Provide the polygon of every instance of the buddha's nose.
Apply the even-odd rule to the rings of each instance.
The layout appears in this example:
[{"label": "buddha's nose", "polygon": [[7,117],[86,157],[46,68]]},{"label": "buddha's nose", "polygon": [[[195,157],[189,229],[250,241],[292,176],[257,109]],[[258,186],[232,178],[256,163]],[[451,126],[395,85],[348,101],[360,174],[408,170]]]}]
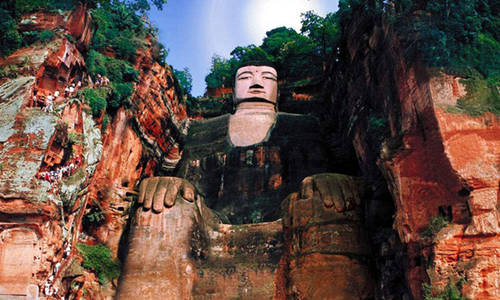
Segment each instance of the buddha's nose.
[{"label": "buddha's nose", "polygon": [[254,83],[254,84],[250,86],[250,89],[260,89],[258,88],[263,89],[264,87],[262,85]]},{"label": "buddha's nose", "polygon": [[258,85],[263,88],[263,84],[262,77],[257,75],[255,76],[253,76],[252,82],[252,86],[250,87],[257,85]]}]

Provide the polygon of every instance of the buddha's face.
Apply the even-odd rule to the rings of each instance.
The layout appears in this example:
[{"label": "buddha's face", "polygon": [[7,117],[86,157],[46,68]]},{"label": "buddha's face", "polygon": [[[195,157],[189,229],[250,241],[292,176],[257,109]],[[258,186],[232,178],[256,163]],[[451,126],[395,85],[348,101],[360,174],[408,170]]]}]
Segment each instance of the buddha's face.
[{"label": "buddha's face", "polygon": [[277,78],[277,72],[273,67],[267,66],[254,66],[250,65],[239,68],[236,73],[234,94],[236,103],[242,102],[246,99],[253,98],[260,98],[271,102],[276,103],[278,91]]}]

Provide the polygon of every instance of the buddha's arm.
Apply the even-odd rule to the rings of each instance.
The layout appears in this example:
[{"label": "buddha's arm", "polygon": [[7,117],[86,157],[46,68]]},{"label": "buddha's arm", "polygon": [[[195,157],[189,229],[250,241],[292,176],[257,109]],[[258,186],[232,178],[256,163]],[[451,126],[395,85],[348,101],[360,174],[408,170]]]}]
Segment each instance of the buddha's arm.
[{"label": "buddha's arm", "polygon": [[143,180],[140,185],[140,189],[138,202],[143,205],[144,209],[148,210],[151,209],[157,213],[161,213],[165,207],[172,207],[175,203],[177,198],[182,197],[185,201],[193,202],[195,198],[195,188],[191,183],[184,179],[176,177],[152,177]]}]

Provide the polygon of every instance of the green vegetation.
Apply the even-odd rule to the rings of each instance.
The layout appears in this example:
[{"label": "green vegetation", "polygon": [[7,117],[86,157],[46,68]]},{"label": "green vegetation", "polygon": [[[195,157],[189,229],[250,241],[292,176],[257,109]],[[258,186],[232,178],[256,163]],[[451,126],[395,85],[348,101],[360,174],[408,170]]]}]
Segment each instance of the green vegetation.
[{"label": "green vegetation", "polygon": [[89,212],[84,215],[84,219],[83,221],[86,226],[87,227],[93,225],[98,225],[103,223],[105,219],[105,215],[103,211],[98,207],[91,207],[93,208]]},{"label": "green vegetation", "polygon": [[211,59],[211,64],[210,73],[204,78],[208,88],[215,88],[220,87],[224,85],[228,86],[232,86],[232,78],[236,69],[236,63],[235,59],[231,60],[226,59],[218,55],[213,55]]},{"label": "green vegetation", "polygon": [[38,38],[41,42],[45,44],[51,40],[55,35],[55,33],[53,31],[49,30],[43,30],[43,31],[39,33]]},{"label": "green vegetation", "polygon": [[55,35],[55,32],[51,30],[44,30],[40,32],[34,31],[27,31],[22,33],[22,47],[26,47],[38,41],[39,41],[43,44],[47,44]]},{"label": "green vegetation", "polygon": [[90,50],[88,56],[86,60],[88,72],[95,78],[99,74],[107,77],[113,82],[119,82],[117,83],[133,81],[137,80],[138,73],[129,62],[111,57],[105,56],[105,55],[94,50]]},{"label": "green vegetation", "polygon": [[22,41],[21,36],[18,31],[17,21],[9,14],[9,12],[1,8],[0,9],[0,32],[2,33],[0,36],[0,56],[4,57],[8,55],[13,52],[21,46]]},{"label": "green vegetation", "polygon": [[[94,91],[86,89],[80,93],[91,107],[93,116],[98,116],[107,108],[114,110],[129,103],[129,99],[133,92],[132,82],[137,81],[139,72],[133,68],[138,48],[146,46],[146,39],[151,38],[153,42],[153,50],[154,58],[163,63],[167,53],[163,45],[157,42],[155,35],[156,29],[144,22],[142,17],[138,13],[142,14],[151,8],[147,0],[134,0],[130,1],[114,0],[8,0],[0,3],[0,30],[3,34],[0,38],[0,56],[7,56],[21,46],[28,46],[38,41],[45,44],[57,34],[51,30],[19,32],[17,24],[22,14],[43,10],[54,11],[71,9],[80,2],[86,3],[88,7],[92,8],[92,19],[96,29],[86,59],[87,68],[90,75],[96,78],[98,74],[108,77],[111,83],[107,86],[112,90],[105,92],[101,89]],[[1,70],[0,76],[8,77],[17,72],[17,67],[11,66]],[[153,0],[152,4],[161,9],[166,0]],[[70,41],[75,41],[71,36],[66,35]],[[114,53],[113,57],[107,53]]]},{"label": "green vegetation", "polygon": [[[143,13],[151,8],[150,7],[147,0],[123,1],[113,0],[102,3],[97,9],[92,10],[93,21],[97,29],[92,38],[91,49],[101,52],[111,50],[116,54],[116,58],[125,60],[133,63],[135,60],[137,48],[146,46],[145,40],[148,36],[153,39],[153,52],[156,53],[155,57],[159,62],[163,62],[167,53],[164,47],[156,39],[155,33],[157,33],[156,29],[143,21],[137,12]],[[166,0],[156,0],[152,2],[161,9]]]},{"label": "green vegetation", "polygon": [[0,66],[0,78],[6,78],[4,77],[13,78],[17,77],[18,70],[18,66],[13,64],[9,65],[8,65],[2,68]]},{"label": "green vegetation", "polygon": [[93,117],[97,118],[101,116],[102,112],[106,109],[107,105],[107,100],[109,93],[109,88],[102,87],[97,89],[85,88],[77,92],[78,97],[83,97],[83,100],[90,106]]},{"label": "green vegetation", "polygon": [[372,115],[370,115],[368,119],[368,123],[367,130],[368,133],[370,138],[374,141],[378,148],[380,146],[384,140],[390,133],[389,123],[387,118],[383,117],[378,118]]},{"label": "green vegetation", "polygon": [[491,83],[479,76],[475,77],[471,77],[464,80],[466,87],[467,95],[459,100],[458,98],[456,107],[460,110],[474,116],[480,115],[486,112],[491,112],[500,117],[500,96],[499,91],[497,88],[500,84],[498,83]]},{"label": "green vegetation", "polygon": [[110,118],[108,114],[105,114],[105,115],[102,122],[101,132],[104,133],[105,133],[110,121]]},{"label": "green vegetation", "polygon": [[385,134],[388,128],[388,122],[387,118],[377,118],[373,116],[370,116],[368,122],[368,131],[374,134],[378,134],[381,135]]},{"label": "green vegetation", "polygon": [[173,69],[173,74],[179,85],[180,90],[181,94],[189,94],[191,93],[192,85],[192,77],[190,73],[188,68],[187,67],[182,70]]},{"label": "green vegetation", "polygon": [[445,290],[441,293],[437,295],[433,295],[434,288],[430,285],[424,283],[422,287],[424,300],[467,300],[467,298],[462,295],[461,290],[462,280],[459,280],[456,285],[449,282]]},{"label": "green vegetation", "polygon": [[438,216],[431,219],[431,220],[427,228],[424,229],[421,233],[423,237],[430,238],[434,238],[437,233],[442,229],[448,225],[450,223],[442,216]]},{"label": "green vegetation", "polygon": [[[97,8],[97,7],[119,2],[120,1],[106,0],[3,0],[0,4],[0,8],[11,10],[15,18],[19,17],[21,14],[33,12],[35,11],[46,10],[53,12],[57,12],[59,10],[71,10],[76,5],[80,3],[84,3],[88,5],[89,8]],[[135,11],[140,10],[142,13],[150,9],[150,7],[146,0],[132,0],[130,1],[126,1],[129,7]],[[153,0],[152,3],[160,10],[166,2],[166,0]]]},{"label": "green vegetation", "polygon": [[93,271],[98,275],[99,282],[104,285],[109,281],[119,277],[120,273],[120,262],[117,260],[112,258],[111,252],[109,248],[101,244],[95,246],[83,244],[78,244],[77,247],[84,259],[83,263],[83,267]]},{"label": "green vegetation", "polygon": [[127,105],[130,98],[133,92],[133,88],[132,83],[126,82],[128,83],[112,83],[112,96],[108,102],[110,108],[115,109],[119,108],[119,107]]},{"label": "green vegetation", "polygon": [[96,116],[108,106],[114,110],[124,105],[129,103],[128,101],[133,92],[132,82],[138,79],[138,73],[129,62],[119,59],[106,56],[94,50],[90,50],[86,61],[88,71],[96,78],[98,74],[107,77],[111,80],[111,84],[107,87],[102,87],[96,90],[101,92],[88,92],[92,89],[84,89],[82,93],[85,97],[87,103],[91,106],[93,115]]},{"label": "green vegetation", "polygon": [[103,4],[101,7],[92,11],[93,21],[97,27],[91,45],[92,49],[102,52],[108,49],[112,49],[116,54],[117,58],[130,61],[134,61],[137,47],[142,46],[147,33],[147,29],[140,17],[123,2],[115,1]]},{"label": "green vegetation", "polygon": [[[107,108],[111,112],[130,104],[129,100],[133,92],[133,82],[138,80],[139,72],[132,66],[135,62],[137,50],[141,47],[146,47],[145,40],[150,37],[153,41],[153,56],[160,61],[164,61],[167,52],[163,46],[155,40],[156,29],[144,22],[137,12],[143,13],[151,7],[146,0],[125,1],[112,0],[99,2],[99,6],[91,12],[96,29],[86,58],[87,70],[94,79],[99,75],[107,77],[110,81],[108,94],[100,93],[85,92],[86,101],[91,106],[93,115],[97,116]],[[152,3],[161,9],[165,0],[156,0]],[[108,53],[114,53],[113,57]],[[104,130],[108,122],[103,126]]]},{"label": "green vegetation", "polygon": [[399,1],[393,0],[381,1],[340,0],[338,15],[340,24],[345,24],[353,20],[353,12],[362,10],[376,17],[384,15],[385,19],[389,21],[393,31],[400,39],[404,48],[404,52],[410,60],[421,59],[426,65],[436,67],[445,71],[454,73],[462,77],[468,78],[472,70],[494,86],[499,86],[500,79],[500,6],[497,0],[457,0],[421,1],[411,0]]},{"label": "green vegetation", "polygon": [[76,4],[80,1],[76,0],[16,0],[4,0],[0,7],[11,10],[13,17],[17,18],[22,14],[36,11],[45,10],[53,11],[62,10],[68,10],[73,8],[75,4]]},{"label": "green vegetation", "polygon": [[75,144],[84,145],[85,141],[85,137],[82,133],[74,132],[69,132],[68,135],[68,140],[69,144]]},{"label": "green vegetation", "polygon": [[80,2],[77,0],[5,0],[0,2],[0,31],[2,34],[0,37],[0,56],[4,57],[10,54],[22,46],[26,46],[40,39],[44,43],[48,42],[55,34],[51,31],[45,30],[39,33],[35,32],[26,32],[21,34],[17,24],[22,14],[42,10],[56,11],[61,10],[67,10],[73,8],[75,4]]},{"label": "green vegetation", "polygon": [[420,13],[415,13],[417,9],[421,9],[416,1],[406,1],[412,3],[403,8],[403,12],[399,24],[405,25],[400,29],[402,37],[406,37],[406,43],[411,50],[415,47],[422,58],[428,65],[459,70],[466,68],[473,68],[480,72],[484,77],[498,76],[500,58],[499,29],[490,27],[491,22],[496,22],[500,21],[498,4],[491,0],[457,0],[453,1],[429,1],[423,8]]}]

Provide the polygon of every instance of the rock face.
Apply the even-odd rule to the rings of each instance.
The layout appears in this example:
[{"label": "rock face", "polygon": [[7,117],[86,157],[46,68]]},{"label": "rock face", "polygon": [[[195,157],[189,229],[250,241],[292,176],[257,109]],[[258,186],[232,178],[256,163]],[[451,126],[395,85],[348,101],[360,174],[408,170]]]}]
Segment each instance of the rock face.
[{"label": "rock face", "polygon": [[[226,155],[225,140],[214,147],[195,141],[183,139],[189,128],[196,131],[204,121],[188,121],[170,69],[155,62],[150,47],[139,48],[135,66],[139,73],[129,109],[120,108],[113,112],[106,130],[102,118],[92,118],[87,105],[79,99],[59,96],[52,111],[33,99],[34,90],[39,98],[62,89],[71,81],[85,77],[84,54],[90,44],[92,29],[90,15],[84,5],[71,12],[27,14],[21,18],[20,30],[57,30],[49,45],[24,48],[0,60],[0,66],[18,65],[17,78],[0,78],[0,298],[48,299],[65,297],[98,299],[125,298],[163,297],[175,299],[422,299],[422,283],[428,283],[436,296],[449,285],[455,285],[470,299],[500,299],[499,161],[500,137],[498,117],[490,114],[478,116],[451,113],[449,108],[467,93],[461,79],[447,74],[430,75],[430,71],[405,60],[397,41],[381,21],[358,15],[344,29],[348,38],[342,42],[344,59],[328,68],[330,79],[323,94],[318,93],[320,83],[313,80],[308,85],[291,87],[280,109],[292,112],[313,112],[320,117],[330,160],[313,161],[323,154],[301,135],[281,143],[282,150],[263,144]],[[201,192],[195,199],[177,198],[177,204],[160,214],[132,206],[139,182],[146,177],[174,174],[190,180]],[[125,263],[121,280],[100,284],[97,274],[82,267],[82,254],[75,249],[78,243],[103,244]],[[270,192],[284,185],[286,189],[273,200],[274,214],[264,222],[252,224],[226,224],[218,217],[219,212],[237,211],[252,193]],[[203,146],[216,148],[224,144],[218,153],[206,157]],[[311,174],[304,171],[308,161],[320,166]],[[360,177],[333,174],[314,174],[328,169]],[[301,132],[292,126],[283,126],[280,133]],[[243,223],[259,216],[246,215],[239,211]],[[200,181],[199,176],[208,174],[212,181]],[[318,98],[325,93],[328,106]],[[242,200],[226,206],[231,199]],[[282,201],[281,218],[277,204]],[[294,182],[283,183],[287,176]]]},{"label": "rock face", "polygon": [[[138,210],[130,235],[131,239],[128,255],[120,282],[117,297],[121,299],[145,298],[202,299],[373,299],[375,292],[373,274],[371,270],[370,248],[361,226],[361,216],[360,205],[364,187],[358,179],[344,175],[325,173],[305,178],[301,186],[301,192],[291,194],[283,204],[284,218],[276,221],[236,225],[222,223],[216,214],[205,205],[200,194],[194,202],[178,196],[174,205],[164,208],[161,213],[154,212],[155,209]],[[169,181],[180,183],[188,181],[170,176]]]},{"label": "rock face", "polygon": [[364,192],[362,182],[358,179],[344,175],[325,173],[305,178],[301,185],[301,192],[292,194],[283,202],[284,217],[283,218],[285,246],[285,255],[283,260],[287,262],[287,272],[286,299],[373,299],[375,295],[375,282],[371,269],[371,251],[365,231],[362,227],[361,216],[361,197]]},{"label": "rock face", "polygon": [[132,228],[130,249],[119,286],[117,297],[121,299],[132,299],[136,297],[144,297],[150,299],[164,298],[179,299],[229,299],[241,297],[248,299],[272,299],[276,291],[276,283],[278,264],[282,249],[281,234],[281,222],[239,225],[219,224],[214,223],[215,218],[199,199],[194,204],[178,198],[176,205],[159,214],[149,211],[138,211],[136,224]]},{"label": "rock face", "polygon": [[[77,243],[105,243],[116,257],[123,231],[126,227],[129,206],[134,187],[140,178],[162,169],[168,170],[178,159],[178,147],[176,136],[181,129],[181,121],[186,118],[184,107],[180,106],[171,71],[152,61],[150,50],[139,53],[136,67],[140,72],[136,90],[132,97],[134,111],[121,109],[115,112],[107,129],[102,136],[102,120],[95,120],[87,112],[90,108],[79,99],[61,96],[55,99],[54,112],[33,99],[34,91],[39,99],[57,90],[61,93],[70,80],[81,80],[85,75],[85,63],[81,51],[88,48],[92,32],[90,15],[84,5],[64,14],[39,13],[22,16],[21,30],[59,30],[49,44],[20,49],[0,62],[0,66],[19,65],[19,76],[13,79],[1,78],[0,84],[0,208],[0,298],[19,296],[29,299],[64,296],[81,298],[84,290],[93,299],[110,298],[115,293],[112,284],[102,286],[95,275],[81,267],[82,259],[79,251],[74,250]],[[94,214],[98,206],[98,214],[105,217],[102,223],[85,224],[89,214]],[[77,42],[71,43],[64,34],[69,34]]]},{"label": "rock face", "polygon": [[[462,286],[462,294],[471,299],[498,299],[500,288],[497,281],[499,269],[497,262],[498,254],[494,247],[498,237],[498,184],[499,180],[498,161],[499,132],[498,117],[488,114],[479,117],[450,113],[448,107],[456,105],[457,99],[465,95],[465,89],[458,78],[443,74],[433,75],[418,65],[407,63],[396,40],[382,22],[363,16],[361,12],[345,29],[348,37],[365,37],[345,39],[345,54],[348,64],[334,67],[330,70],[345,87],[333,84],[332,111],[327,118],[339,129],[331,135],[339,140],[352,138],[358,163],[374,194],[367,204],[366,216],[368,224],[374,225],[378,234],[372,241],[376,252],[386,264],[378,264],[378,271],[382,280],[379,293],[390,298],[404,292],[404,287],[396,282],[405,281],[415,299],[421,299],[422,283],[428,282],[436,294],[444,290],[447,284]],[[385,268],[397,257],[404,259],[403,269],[404,277],[384,279],[386,272]],[[393,246],[393,256],[385,256],[387,246],[394,243],[394,237],[388,225],[391,221],[391,207],[387,190],[393,199],[394,228],[403,246]],[[430,227],[433,220],[440,220],[449,225],[443,229]],[[425,235],[431,229],[439,233],[435,236]],[[347,125],[343,120],[351,120]]]}]

